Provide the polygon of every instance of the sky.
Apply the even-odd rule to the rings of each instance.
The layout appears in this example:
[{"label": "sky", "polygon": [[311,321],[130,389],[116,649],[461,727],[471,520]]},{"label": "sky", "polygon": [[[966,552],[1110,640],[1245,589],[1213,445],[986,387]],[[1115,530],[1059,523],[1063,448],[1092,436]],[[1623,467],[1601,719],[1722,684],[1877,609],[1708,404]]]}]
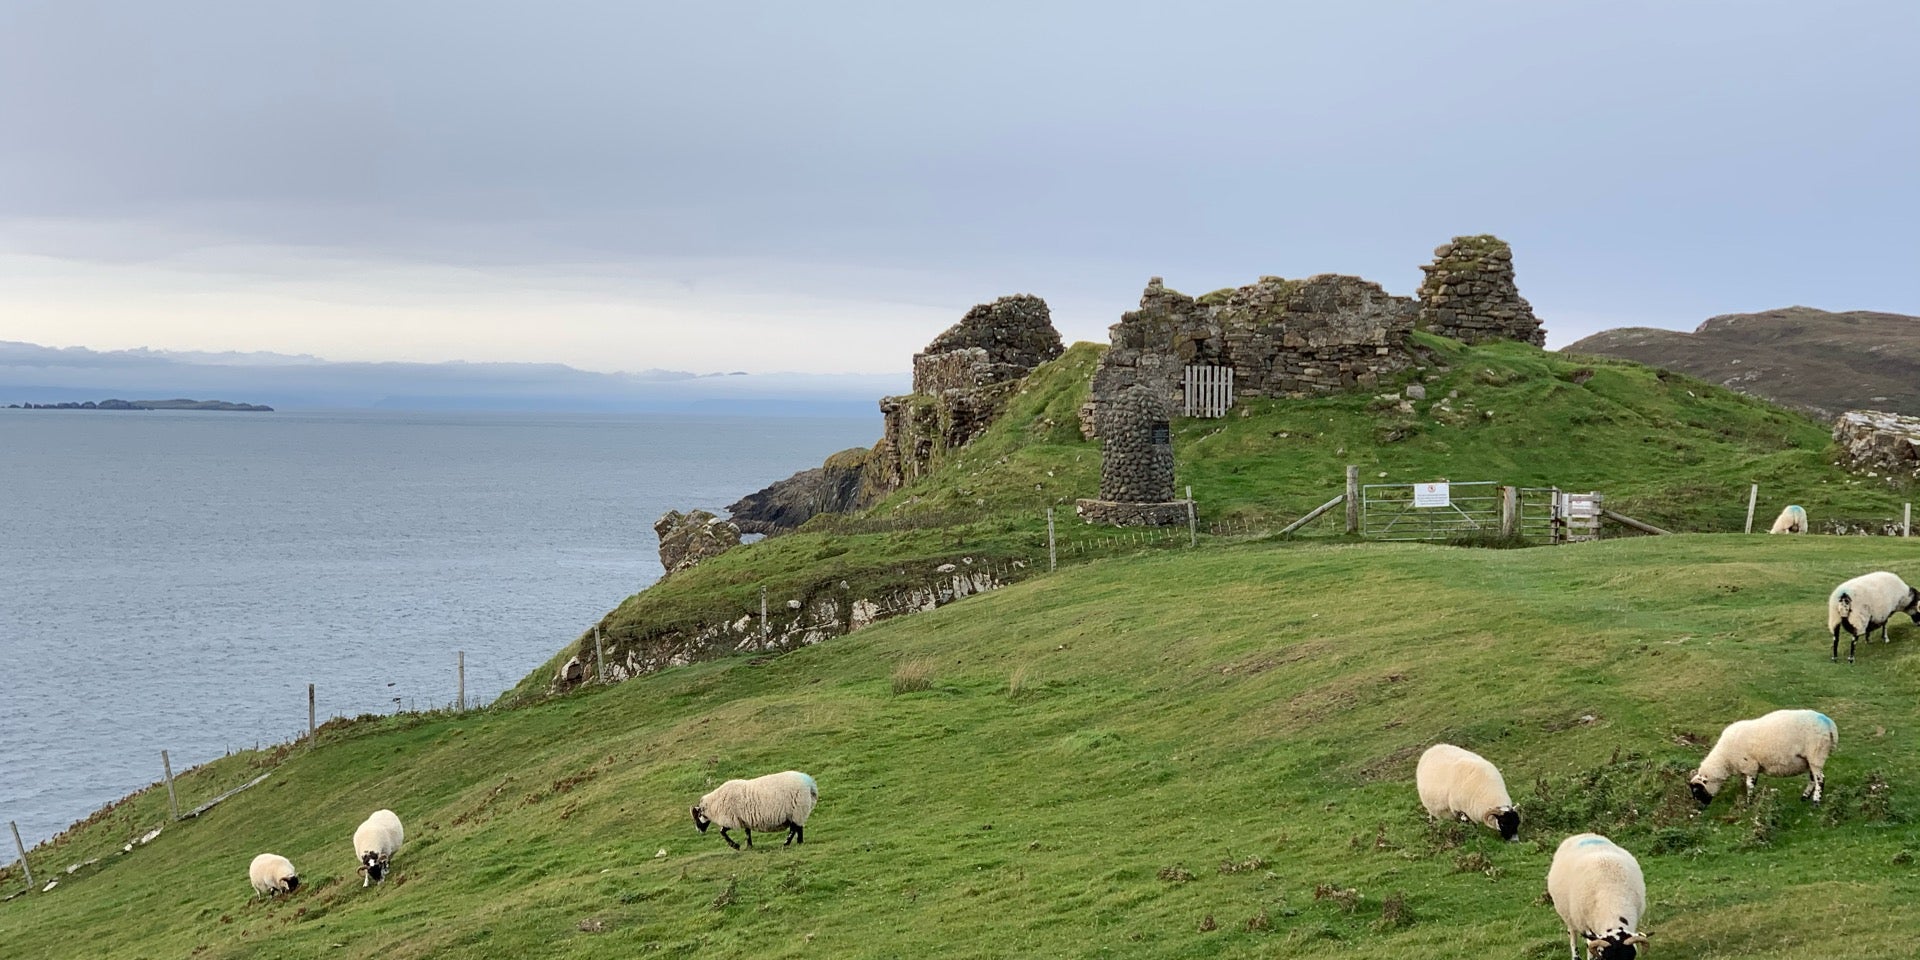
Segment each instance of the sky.
[{"label": "sky", "polygon": [[1513,243],[1518,283],[1558,346],[1614,325],[1691,328],[1710,315],[1791,305],[1920,312],[1920,3],[1694,2],[999,3],[334,1],[305,4],[0,0],[0,338],[66,347],[273,351],[348,361],[540,361],[596,370],[892,372],[973,304],[1018,291],[1045,296],[1066,340],[1102,339],[1152,275],[1193,294],[1274,274],[1355,273],[1412,295],[1433,247],[1456,235],[1492,232]]}]

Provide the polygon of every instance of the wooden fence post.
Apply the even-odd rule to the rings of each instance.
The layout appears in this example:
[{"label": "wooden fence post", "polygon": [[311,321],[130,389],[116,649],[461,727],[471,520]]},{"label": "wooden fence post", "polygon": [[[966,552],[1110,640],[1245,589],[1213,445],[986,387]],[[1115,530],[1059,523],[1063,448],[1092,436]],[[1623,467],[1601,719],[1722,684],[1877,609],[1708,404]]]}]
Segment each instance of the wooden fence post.
[{"label": "wooden fence post", "polygon": [[1504,485],[1499,488],[1501,493],[1501,511],[1500,530],[1502,538],[1510,539],[1518,535],[1518,515],[1517,488],[1510,485]]},{"label": "wooden fence post", "polygon": [[174,783],[174,779],[170,764],[170,759],[167,752],[164,748],[161,752],[163,763],[163,770],[169,798],[172,820],[176,821],[180,820],[179,808]]},{"label": "wooden fence post", "polygon": [[[597,682],[605,684],[604,662],[604,655],[601,629],[597,624],[594,629],[595,645],[595,658]],[[764,601],[763,603],[762,620],[764,625]]]},{"label": "wooden fence post", "polygon": [[1057,571],[1057,550],[1056,545],[1054,511],[1052,507],[1047,507],[1046,512],[1048,548],[1049,564],[1049,572]]},{"label": "wooden fence post", "polygon": [[1358,473],[1358,466],[1349,464],[1346,468],[1346,534],[1351,535],[1358,534],[1360,526],[1360,497]]},{"label": "wooden fence post", "polygon": [[315,684],[309,683],[307,687],[309,726],[307,749],[311,749],[316,733]]},{"label": "wooden fence post", "polygon": [[16,821],[10,821],[10,827],[21,867],[29,890],[35,888],[27,857],[26,850],[21,840]]},{"label": "wooden fence post", "polygon": [[1903,504],[1903,530],[1902,537],[1911,537],[1911,503],[1909,502]]},{"label": "wooden fence post", "polygon": [[1190,547],[1197,547],[1197,525],[1195,509],[1191,485],[1185,486],[1187,518],[1189,522],[1190,542]]},{"label": "wooden fence post", "polygon": [[1754,515],[1757,499],[1758,484],[1755,483],[1751,485],[1749,502],[1747,510],[1745,528],[1744,532],[1748,534],[1752,533]]},{"label": "wooden fence post", "polygon": [[464,712],[466,708],[464,650],[457,651],[457,708],[458,712]]},{"label": "wooden fence post", "polygon": [[767,588],[763,585],[760,589],[760,630],[763,643],[769,639],[769,627],[767,619]]}]

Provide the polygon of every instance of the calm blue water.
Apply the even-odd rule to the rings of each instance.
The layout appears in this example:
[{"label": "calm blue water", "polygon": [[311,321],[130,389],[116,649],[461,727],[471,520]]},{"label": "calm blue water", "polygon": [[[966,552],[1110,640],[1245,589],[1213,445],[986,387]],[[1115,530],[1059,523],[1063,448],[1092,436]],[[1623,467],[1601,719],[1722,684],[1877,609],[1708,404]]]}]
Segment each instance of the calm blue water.
[{"label": "calm blue water", "polygon": [[455,651],[465,650],[469,701],[490,701],[660,571],[651,523],[667,509],[720,508],[741,495],[879,435],[878,418],[819,420],[670,415],[96,412],[0,410],[0,820],[16,820],[29,844],[160,776],[159,750],[169,749],[176,771],[241,747],[304,734],[306,683],[316,683],[320,718],[446,704],[455,698]]}]

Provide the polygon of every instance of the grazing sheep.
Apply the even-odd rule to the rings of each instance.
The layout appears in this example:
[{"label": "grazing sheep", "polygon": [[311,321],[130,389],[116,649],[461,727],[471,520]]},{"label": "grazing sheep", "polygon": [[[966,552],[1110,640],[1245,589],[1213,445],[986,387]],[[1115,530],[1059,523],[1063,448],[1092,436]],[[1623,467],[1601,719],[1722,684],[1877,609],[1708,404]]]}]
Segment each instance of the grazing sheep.
[{"label": "grazing sheep", "polygon": [[249,872],[250,883],[257,895],[270,896],[279,893],[293,893],[299,885],[299,878],[293,864],[285,857],[271,853],[261,853],[252,860]]},{"label": "grazing sheep", "polygon": [[1754,789],[1756,775],[1795,776],[1805,773],[1811,778],[1801,797],[1820,803],[1824,784],[1823,766],[1838,742],[1837,726],[1830,718],[1814,710],[1782,709],[1754,719],[1736,721],[1727,725],[1699,768],[1689,778],[1690,792],[1703,807],[1709,804],[1730,777],[1741,774],[1748,792]]},{"label": "grazing sheep", "polygon": [[1585,938],[1589,960],[1632,960],[1647,937],[1635,930],[1647,903],[1643,873],[1634,857],[1605,837],[1591,832],[1568,836],[1557,848],[1547,877],[1548,893],[1569,934],[1570,958],[1580,960],[1575,937]]},{"label": "grazing sheep", "polygon": [[696,826],[702,834],[714,823],[720,824],[720,836],[736,850],[742,847],[727,833],[732,827],[745,830],[748,848],[752,846],[752,830],[788,829],[785,845],[804,841],[803,827],[818,798],[816,780],[806,773],[791,770],[747,780],[739,779],[729,780],[705,795],[690,809]]},{"label": "grazing sheep", "polygon": [[1849,579],[1835,588],[1829,599],[1829,627],[1832,637],[1832,661],[1837,662],[1840,631],[1843,627],[1851,634],[1848,663],[1854,663],[1856,642],[1864,635],[1869,639],[1874,627],[1880,627],[1884,642],[1891,642],[1887,630],[1891,617],[1897,613],[1906,613],[1913,622],[1920,623],[1920,593],[1891,572],[1880,571]]},{"label": "grazing sheep", "polygon": [[1519,817],[1497,768],[1479,755],[1451,744],[1437,744],[1423,753],[1417,766],[1416,781],[1421,802],[1428,814],[1436,818],[1454,817],[1482,824],[1499,832],[1504,840],[1516,840]]},{"label": "grazing sheep", "polygon": [[1769,531],[1770,534],[1802,534],[1808,532],[1808,522],[1805,510],[1797,505],[1789,505],[1782,510]]},{"label": "grazing sheep", "polygon": [[363,878],[363,887],[382,880],[389,870],[391,858],[401,847],[404,835],[401,823],[393,811],[382,809],[373,813],[356,829],[353,839],[356,858],[360,864],[359,871]]}]

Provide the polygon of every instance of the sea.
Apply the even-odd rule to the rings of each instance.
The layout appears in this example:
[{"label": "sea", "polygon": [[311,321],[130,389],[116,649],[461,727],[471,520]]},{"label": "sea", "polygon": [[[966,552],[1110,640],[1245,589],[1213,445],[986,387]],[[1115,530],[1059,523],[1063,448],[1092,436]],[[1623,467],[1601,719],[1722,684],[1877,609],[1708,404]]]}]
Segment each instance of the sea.
[{"label": "sea", "polygon": [[454,702],[462,651],[469,704],[490,702],[661,572],[652,523],[669,508],[714,510],[845,448],[872,444],[880,419],[631,414],[0,411],[0,820],[14,820],[29,846],[161,776],[161,749],[177,772],[230,751],[289,740],[306,732],[308,683],[314,684],[318,718],[439,707]]}]

